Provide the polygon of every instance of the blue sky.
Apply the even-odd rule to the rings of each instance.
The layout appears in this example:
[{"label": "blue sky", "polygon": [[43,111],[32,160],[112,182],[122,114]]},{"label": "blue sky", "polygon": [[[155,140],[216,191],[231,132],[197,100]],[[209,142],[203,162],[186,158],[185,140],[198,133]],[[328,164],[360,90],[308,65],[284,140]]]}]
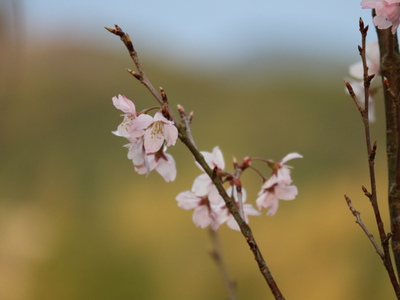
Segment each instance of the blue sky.
[{"label": "blue sky", "polygon": [[[118,24],[133,37],[142,46],[189,59],[202,61],[211,60],[234,60],[243,55],[251,55],[261,50],[266,51],[293,54],[301,52],[323,53],[330,56],[345,56],[352,62],[357,56],[356,47],[360,40],[358,29],[358,18],[363,17],[366,24],[371,24],[370,10],[361,10],[360,0],[319,1],[315,0],[262,1],[208,0],[197,1],[125,0],[106,1],[102,0],[71,0],[67,1],[51,0],[19,0],[23,3],[28,40],[35,41],[54,39],[67,32],[70,38],[82,39],[95,38],[110,46],[111,42],[107,33],[102,27]],[[370,39],[376,40],[374,28],[370,29]],[[10,2],[14,0],[3,0]]]}]

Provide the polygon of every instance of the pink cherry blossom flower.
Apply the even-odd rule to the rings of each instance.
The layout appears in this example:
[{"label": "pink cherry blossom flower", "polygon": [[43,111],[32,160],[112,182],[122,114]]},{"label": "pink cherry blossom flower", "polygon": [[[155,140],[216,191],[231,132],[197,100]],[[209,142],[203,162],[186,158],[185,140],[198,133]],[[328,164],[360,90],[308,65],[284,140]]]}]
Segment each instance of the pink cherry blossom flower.
[{"label": "pink cherry blossom flower", "polygon": [[[210,226],[215,232],[219,227],[219,226],[226,222],[231,229],[240,230],[239,226],[230,213],[224,202],[214,205],[210,202],[207,196],[198,196],[190,191],[186,191],[179,194],[176,198],[179,207],[187,210],[194,209],[193,217],[193,221],[196,226],[203,228]],[[245,222],[249,222],[248,215],[260,215],[260,213],[249,204],[243,204],[245,218]],[[246,201],[246,191],[242,189],[242,201]],[[228,195],[232,193],[232,186],[227,191]],[[235,201],[237,201],[236,191],[233,195]]]},{"label": "pink cherry blossom flower", "polygon": [[134,103],[125,96],[120,94],[116,97],[115,95],[112,99],[113,103],[115,107],[123,112],[128,115],[136,115],[136,111]]},{"label": "pink cherry blossom flower", "polygon": [[138,174],[149,174],[152,170],[156,170],[167,182],[174,181],[176,177],[176,166],[173,157],[165,152],[166,148],[163,148],[165,139],[167,145],[174,145],[178,135],[177,129],[172,122],[163,117],[160,111],[155,114],[154,118],[146,114],[139,115],[136,111],[134,103],[121,94],[117,97],[113,97],[112,100],[115,107],[123,112],[124,120],[118,127],[117,131],[113,132],[115,135],[125,137],[131,142],[124,146],[128,149],[128,157],[133,163],[135,170]]},{"label": "pink cherry blossom flower", "polygon": [[[189,191],[185,191],[177,195],[176,199],[178,202],[178,206],[182,208],[187,210],[194,209],[193,216],[193,220],[194,224],[198,227],[205,228],[209,226],[215,231],[217,230],[220,225],[219,217],[217,212],[213,210],[213,209],[207,197],[197,196],[193,192]],[[217,209],[217,207],[213,207]]]},{"label": "pink cherry blossom flower", "polygon": [[137,139],[130,143],[124,146],[129,149],[128,152],[128,159],[132,160],[133,164],[136,166],[141,166],[149,163],[147,163],[146,154],[144,150],[143,143],[143,138],[137,138]]},{"label": "pink cherry blossom flower", "polygon": [[116,131],[113,131],[113,134],[124,137],[130,140],[131,140],[131,130],[133,121],[137,116],[136,109],[134,103],[123,95],[118,95],[117,97],[113,97],[112,100],[115,107],[123,112],[124,119],[120,125],[118,127]]},{"label": "pink cherry blossom flower", "polygon": [[175,180],[177,172],[174,158],[169,154],[164,151],[159,151],[155,153],[148,156],[148,161],[150,170],[154,169],[163,177],[166,182],[171,182]]},{"label": "pink cherry blossom flower", "polygon": [[257,205],[260,210],[263,208],[268,208],[267,216],[274,216],[278,208],[279,200],[293,200],[298,195],[298,191],[296,186],[291,186],[279,181],[278,177],[276,175],[272,175],[270,179],[265,182],[262,186],[261,190],[258,195],[256,202]]},{"label": "pink cherry blossom flower", "polygon": [[[192,187],[192,192],[199,196],[207,195],[211,203],[216,205],[224,201],[223,200],[208,174],[205,173],[198,176],[195,180]],[[205,160],[211,169],[216,168],[221,171],[225,168],[225,164],[222,152],[217,145],[211,153],[203,151],[201,152]],[[202,169],[200,165],[196,162],[197,166]]]},{"label": "pink cherry blossom flower", "polygon": [[223,202],[223,200],[219,193],[217,189],[208,175],[208,174],[204,173],[196,177],[194,182],[192,186],[192,192],[197,195],[207,195],[209,199],[212,204],[218,204]]},{"label": "pink cherry blossom flower", "polygon": [[130,146],[128,154],[128,158],[132,159],[135,169],[138,174],[149,174],[152,170],[156,170],[164,179],[167,182],[171,182],[175,180],[177,172],[174,158],[170,154],[166,153],[166,148],[165,148],[154,153],[144,153],[143,142],[132,143],[127,146]]},{"label": "pink cherry blossom flower", "polygon": [[284,164],[289,160],[297,158],[302,158],[301,154],[295,153],[290,153],[283,158],[280,162],[276,163],[272,163],[273,173],[271,177],[266,181],[263,184],[257,198],[256,203],[259,209],[268,208],[267,215],[271,216],[275,215],[278,208],[279,200],[292,200],[298,195],[298,191],[296,186],[291,186],[292,180],[290,174],[290,167]]},{"label": "pink cherry blossom flower", "polygon": [[133,136],[137,137],[144,136],[144,147],[147,153],[151,153],[156,152],[162,147],[165,141],[167,146],[175,145],[178,135],[178,131],[173,122],[168,120],[163,116],[161,112],[157,112],[153,119],[151,116],[143,114],[139,116],[134,120],[132,125],[136,130]]},{"label": "pink cherry blossom flower", "polygon": [[290,153],[284,157],[281,161],[275,164],[275,169],[277,173],[278,180],[282,182],[282,183],[289,184],[292,182],[290,175],[290,167],[284,164],[288,161],[297,158],[302,158],[303,156],[297,153]]},{"label": "pink cherry blossom flower", "polygon": [[392,26],[391,31],[394,35],[400,23],[400,5],[399,7],[400,0],[364,0],[360,2],[363,9],[375,9],[376,15],[373,21],[375,26],[381,29],[386,29]]},{"label": "pink cherry blossom flower", "polygon": [[[225,164],[223,154],[221,150],[220,150],[218,146],[217,146],[213,148],[212,152],[200,151],[203,156],[205,160],[211,169],[213,169],[216,167],[220,170],[224,170],[225,168]],[[196,162],[196,165],[203,171],[202,167]]]}]

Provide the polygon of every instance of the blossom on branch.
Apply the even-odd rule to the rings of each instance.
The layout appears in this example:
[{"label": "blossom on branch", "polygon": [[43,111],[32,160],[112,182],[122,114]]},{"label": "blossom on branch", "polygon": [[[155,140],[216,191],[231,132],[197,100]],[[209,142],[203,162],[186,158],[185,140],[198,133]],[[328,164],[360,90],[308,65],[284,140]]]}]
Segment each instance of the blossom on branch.
[{"label": "blossom on branch", "polygon": [[[180,193],[176,198],[179,207],[186,209],[194,209],[193,218],[194,224],[199,227],[204,228],[210,225],[215,232],[221,224],[225,222],[228,218],[227,214],[222,214],[222,208],[225,204],[217,189],[208,175],[205,173],[196,177],[192,186],[192,190]],[[202,154],[209,167],[217,172],[222,172],[225,166],[223,155],[219,147],[215,147],[211,153],[203,151]],[[196,162],[196,165],[201,169],[203,168]]]},{"label": "blossom on branch", "polygon": [[379,29],[386,29],[392,26],[391,30],[392,34],[395,34],[398,27],[400,23],[400,5],[399,7],[400,0],[362,0],[361,5],[363,9],[375,9],[376,15],[373,20],[375,26]]},{"label": "blossom on branch", "polygon": [[154,117],[144,114],[140,115],[132,122],[132,126],[136,128],[138,133],[136,137],[144,136],[144,147],[147,153],[150,153],[158,151],[161,148],[165,140],[167,146],[175,145],[178,135],[178,131],[173,122],[168,120],[163,116],[161,112],[157,112]]},{"label": "blossom on branch", "polygon": [[129,140],[133,140],[131,137],[131,132],[133,120],[137,117],[138,114],[136,112],[135,104],[130,100],[123,95],[118,95],[117,97],[113,97],[112,100],[115,107],[125,113],[123,114],[124,118],[122,122],[118,127],[116,131],[112,131],[115,135],[124,137],[128,139]]},{"label": "blossom on branch", "polygon": [[[140,154],[134,151],[140,152],[135,146],[130,146],[128,154],[128,158],[132,160],[135,170],[139,174],[144,174],[148,175],[152,170],[156,170],[164,179],[167,183],[175,180],[177,172],[174,158],[170,154],[166,153],[166,147],[154,153],[145,153],[143,146]],[[132,145],[131,143],[127,146]]]},{"label": "blossom on branch", "polygon": [[302,158],[301,154],[295,153],[291,153],[287,155],[278,163],[270,162],[270,165],[273,171],[272,176],[267,180],[263,184],[257,198],[256,203],[259,209],[268,208],[267,216],[272,216],[276,213],[278,208],[279,200],[293,200],[298,195],[298,191],[296,186],[290,185],[292,181],[290,174],[290,167],[283,164],[292,159],[298,158]]},{"label": "blossom on branch", "polygon": [[178,202],[178,206],[182,208],[187,210],[194,209],[193,218],[194,224],[198,227],[205,228],[210,226],[215,232],[221,224],[220,210],[219,206],[211,205],[210,201],[209,201],[207,196],[196,196],[193,192],[189,191],[185,191],[177,195],[176,199]]},{"label": "blossom on branch", "polygon": [[[192,188],[193,193],[199,196],[208,195],[209,200],[213,204],[218,204],[222,199],[218,191],[209,176],[205,173],[204,173],[195,178]],[[225,167],[225,162],[221,151],[217,145],[211,153],[203,151],[201,153],[207,163],[212,170],[216,169],[216,172],[223,172]],[[196,162],[196,165],[201,169],[203,168]]]},{"label": "blossom on branch", "polygon": [[[219,226],[226,222],[228,227],[235,230],[240,230],[238,224],[229,211],[221,196],[219,204],[212,204],[209,200],[209,196],[198,196],[191,191],[186,191],[179,194],[176,198],[179,207],[187,210],[194,209],[193,216],[193,222],[198,227],[205,228],[209,226],[215,231],[219,228]],[[248,216],[252,215],[257,216],[261,214],[250,204],[244,204],[243,206],[245,221],[249,222]],[[236,207],[238,207],[237,196],[236,191],[233,195],[233,199],[235,202]],[[243,188],[242,202],[245,202],[246,198],[246,193]],[[232,192],[232,186],[226,191],[229,196]]]},{"label": "blossom on branch", "polygon": [[178,136],[178,132],[173,122],[168,120],[158,111],[153,118],[146,114],[136,112],[135,104],[123,95],[118,95],[117,97],[113,97],[112,100],[115,107],[123,112],[124,120],[113,133],[118,136],[125,137],[130,143],[124,146],[128,149],[128,159],[132,160],[135,171],[139,174],[144,174],[148,175],[152,170],[156,170],[167,182],[174,181],[176,177],[176,169],[175,162],[172,156],[166,153],[166,148],[164,144],[167,146],[174,145]]}]

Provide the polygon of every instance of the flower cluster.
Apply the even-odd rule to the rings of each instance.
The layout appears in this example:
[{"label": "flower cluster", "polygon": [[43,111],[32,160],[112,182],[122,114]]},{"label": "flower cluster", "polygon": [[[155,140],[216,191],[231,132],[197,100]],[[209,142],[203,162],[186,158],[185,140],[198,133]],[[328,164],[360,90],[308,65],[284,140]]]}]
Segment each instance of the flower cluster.
[{"label": "flower cluster", "polygon": [[376,14],[373,20],[375,26],[380,29],[386,29],[392,26],[391,31],[394,35],[400,23],[400,0],[362,0],[361,5],[363,9],[375,9]]},{"label": "flower cluster", "polygon": [[[360,61],[349,66],[349,73],[352,78],[349,82],[362,108],[365,104],[363,69],[362,61]],[[380,57],[379,46],[377,42],[368,42],[366,49],[366,60],[368,68],[369,75],[375,74],[376,76],[372,79],[371,83],[377,81],[373,80],[380,74]],[[369,92],[369,106],[368,117],[370,122],[375,122],[375,106],[373,97],[375,93],[375,89],[370,87]]]},{"label": "flower cluster", "polygon": [[175,162],[172,156],[166,153],[167,146],[171,146],[175,145],[178,136],[178,132],[173,122],[164,117],[161,111],[157,111],[153,117],[143,112],[136,112],[136,108],[134,103],[123,95],[118,95],[117,97],[113,97],[112,100],[115,107],[123,112],[123,121],[113,133],[118,136],[124,137],[130,142],[124,146],[128,149],[128,157],[133,163],[136,172],[140,174],[149,174],[152,170],[156,170],[167,182],[174,181],[176,177],[176,169]]},{"label": "flower cluster", "polygon": [[[213,230],[217,230],[221,224],[226,223],[231,229],[240,230],[238,225],[227,208],[223,199],[219,194],[215,186],[207,174],[203,173],[195,179],[191,190],[184,191],[177,196],[178,206],[184,209],[194,209],[193,221],[196,226],[203,228],[210,226]],[[264,181],[256,202],[259,209],[268,208],[268,215],[272,216],[276,213],[279,199],[284,200],[291,200],[295,198],[298,192],[296,187],[291,185],[290,168],[283,163],[291,159],[303,157],[296,153],[291,153],[285,157],[282,161],[275,163],[271,161],[266,161],[273,171],[272,175],[269,179]],[[216,173],[221,182],[229,182],[231,186],[226,191],[229,196],[233,199],[239,211],[242,210],[242,215],[247,223],[249,216],[261,215],[251,204],[245,204],[247,196],[245,189],[241,187],[240,180],[233,174],[228,173],[224,170],[225,166],[223,155],[219,147],[215,147],[212,152],[201,152],[210,168]],[[246,158],[240,169],[244,170],[249,167],[252,159]]]}]

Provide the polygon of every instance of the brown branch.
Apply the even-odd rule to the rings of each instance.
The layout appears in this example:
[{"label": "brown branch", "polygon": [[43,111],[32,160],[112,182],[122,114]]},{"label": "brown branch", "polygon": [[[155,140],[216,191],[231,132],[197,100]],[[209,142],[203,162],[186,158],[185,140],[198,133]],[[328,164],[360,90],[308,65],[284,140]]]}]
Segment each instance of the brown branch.
[{"label": "brown branch", "polygon": [[356,103],[358,108],[361,113],[364,129],[367,150],[371,193],[364,187],[362,187],[364,193],[369,199],[372,205],[379,234],[381,244],[383,250],[381,250],[373,237],[369,232],[361,220],[360,213],[353,208],[351,201],[346,195],[345,197],[350,210],[356,218],[356,221],[361,227],[370,240],[378,254],[381,258],[388,274],[394,290],[398,299],[400,299],[400,289],[394,270],[391,258],[389,246],[389,240],[392,235],[390,234],[386,234],[380,212],[378,202],[377,195],[375,171],[374,165],[377,147],[376,141],[371,147],[371,137],[369,125],[368,111],[369,109],[369,90],[371,81],[376,74],[370,75],[369,76],[366,55],[366,41],[368,26],[365,27],[362,19],[360,17],[360,31],[362,39],[362,46],[358,47],[360,55],[362,59],[363,71],[364,93],[364,108],[359,105],[350,85],[346,83],[348,89],[351,96]]},{"label": "brown branch", "polygon": [[[369,172],[370,178],[371,192],[368,196],[372,205],[374,212],[377,225],[381,242],[386,238],[386,235],[382,219],[380,214],[379,207],[377,199],[376,180],[374,164],[376,151],[376,141],[372,147],[371,144],[371,136],[370,131],[368,114],[369,108],[369,94],[370,83],[375,74],[371,75],[368,74],[368,69],[366,55],[366,39],[368,30],[368,26],[365,27],[362,19],[361,18],[359,23],[360,27],[360,31],[362,39],[362,46],[358,47],[362,61],[363,68],[364,88],[364,102],[365,104],[363,109],[359,104],[358,107],[361,113],[364,126],[366,145],[367,149]],[[354,100],[354,96],[352,95],[352,96]]]},{"label": "brown branch", "polygon": [[[383,91],[385,105],[386,123],[386,145],[387,155],[388,177],[388,199],[391,223],[392,241],[392,249],[396,265],[398,277],[400,273],[400,182],[400,176],[399,141],[400,127],[398,123],[399,108],[393,100],[393,95],[399,95],[400,89],[400,58],[397,34],[391,34],[391,28],[384,30],[376,29],[378,38],[380,54],[380,68],[382,77],[383,85],[386,86],[385,81],[390,83],[391,88]],[[373,16],[376,14],[373,9]]]},{"label": "brown branch", "polygon": [[133,46],[132,42],[129,35],[123,31],[118,25],[115,25],[115,29],[109,27],[105,27],[108,31],[120,37],[121,41],[123,42],[127,49],[136,67],[140,74],[138,74],[128,69],[128,72],[135,76],[135,78],[139,80],[150,92],[156,99],[161,106],[165,104],[162,97],[153,86],[141,67],[137,53]]},{"label": "brown branch", "polygon": [[346,201],[349,208],[352,213],[356,218],[356,222],[361,228],[367,236],[373,245],[377,253],[382,259],[383,260],[385,255],[384,254],[375,240],[373,236],[368,230],[367,228],[362,221],[360,216],[360,212],[356,210],[353,206],[350,198],[346,195],[344,195]]},{"label": "brown branch", "polygon": [[130,39],[129,35],[122,31],[122,29],[117,25],[115,25],[115,29],[104,27],[110,32],[120,37],[128,50],[130,55],[136,66],[139,74],[135,76],[150,92],[156,99],[167,111],[171,119],[177,127],[180,140],[186,145],[193,155],[195,159],[202,167],[214,184],[225,203],[228,209],[238,224],[242,233],[246,240],[251,250],[258,265],[259,269],[267,283],[276,300],[285,300],[265,261],[249,226],[241,217],[234,202],[228,195],[219,179],[210,168],[206,162],[203,156],[196,147],[189,136],[184,125],[178,124],[177,121],[172,112],[161,96],[154,88],[150,81],[145,74],[141,66],[136,52]]}]

